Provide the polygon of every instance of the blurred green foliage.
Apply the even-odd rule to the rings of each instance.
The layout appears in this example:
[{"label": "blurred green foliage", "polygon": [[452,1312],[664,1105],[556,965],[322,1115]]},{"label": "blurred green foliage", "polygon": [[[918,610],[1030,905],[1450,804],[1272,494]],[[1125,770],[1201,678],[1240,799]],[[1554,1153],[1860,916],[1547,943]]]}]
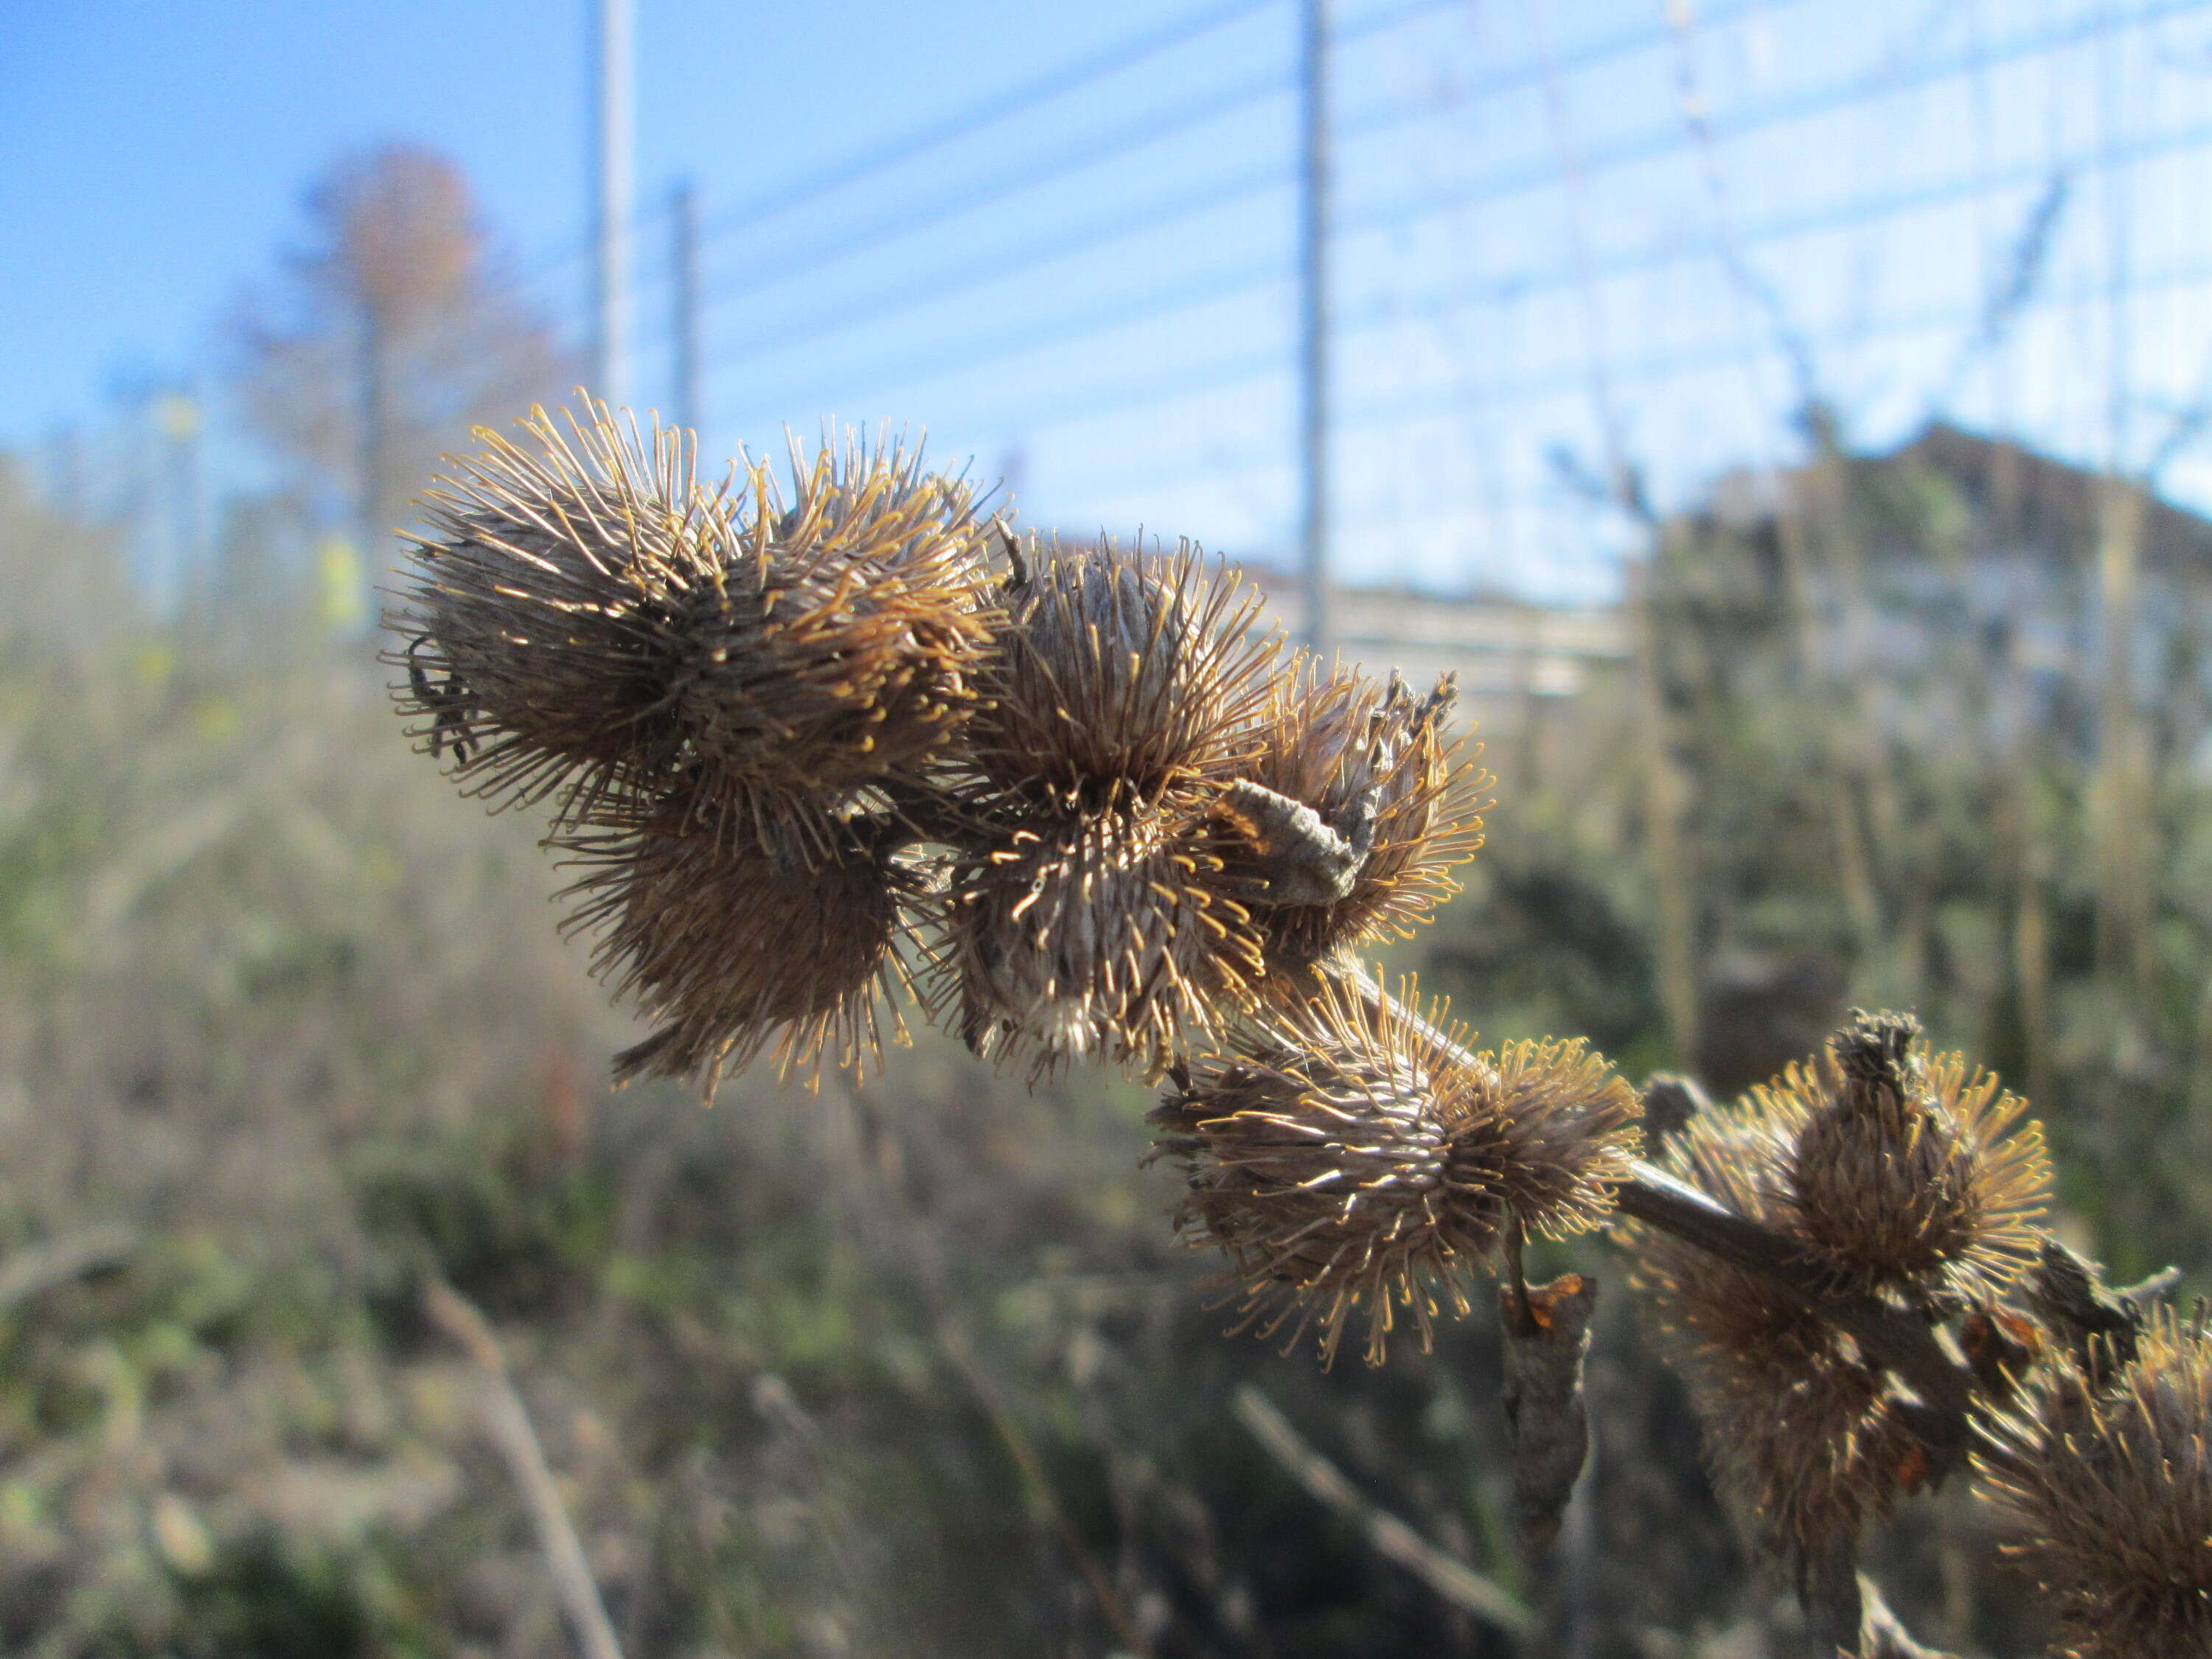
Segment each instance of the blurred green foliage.
[{"label": "blurred green foliage", "polygon": [[[1278,1465],[1229,1410],[1237,1386],[1255,1383],[1362,1492],[1543,1611],[1549,1650],[1609,1656],[1771,1652],[1790,1616],[1745,1571],[1704,1480],[1681,1396],[1640,1346],[1618,1264],[1595,1244],[1543,1254],[1607,1281],[1591,1384],[1601,1449],[1586,1513],[1536,1570],[1510,1553],[1495,1342],[1486,1310],[1374,1373],[1222,1336],[1233,1315],[1166,1231],[1167,1171],[1142,1171],[1144,1091],[1091,1073],[1026,1091],[926,1033],[873,1080],[806,1093],[749,1074],[708,1111],[677,1090],[606,1091],[605,1057],[635,1036],[554,930],[560,882],[520,817],[485,817],[401,742],[366,644],[326,628],[306,583],[222,584],[159,619],[137,611],[106,538],[40,510],[0,465],[0,585],[14,594],[0,669],[0,1274],[120,1223],[129,1248],[0,1306],[0,1649],[31,1655],[544,1655],[570,1644],[529,1516],[483,1423],[479,1371],[422,1314],[433,1272],[489,1317],[630,1655],[1160,1655],[1509,1654],[1512,1643],[1399,1570]],[[1809,1047],[1847,1000],[1917,1006],[1937,1035],[2038,1084],[2078,1226],[2123,1270],[2203,1258],[2212,854],[2196,758],[2204,734],[2195,599],[2167,603],[2138,713],[2150,756],[2148,951],[2112,921],[2126,871],[2096,855],[2095,659],[2035,655],[2033,605],[2004,634],[1975,608],[1993,541],[1956,471],[1835,461],[1794,590],[1774,515],[1670,526],[1641,612],[1651,696],[1625,670],[1487,757],[1510,781],[1466,896],[1406,955],[1486,1036],[1588,1034],[1632,1076],[1685,1060],[1735,1083]],[[1894,1600],[1929,1638],[2008,1652],[2026,1638],[1955,1493],[1908,1514],[1878,1563]],[[1699,1030],[1674,1029],[1650,835],[1654,732],[1680,815]],[[2061,617],[2083,605],[2080,558],[2038,603]]]}]

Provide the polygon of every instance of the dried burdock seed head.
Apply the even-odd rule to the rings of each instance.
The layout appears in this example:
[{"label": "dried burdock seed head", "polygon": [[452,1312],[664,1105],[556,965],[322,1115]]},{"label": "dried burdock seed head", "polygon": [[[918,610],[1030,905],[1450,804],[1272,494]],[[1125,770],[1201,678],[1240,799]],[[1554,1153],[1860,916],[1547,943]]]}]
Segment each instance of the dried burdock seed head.
[{"label": "dried burdock seed head", "polygon": [[[1245,793],[1232,788],[1217,799],[1215,816],[1226,889],[1255,907],[1262,923],[1270,969],[1285,980],[1285,995],[1303,994],[1304,970],[1387,936],[1406,937],[1437,902],[1458,890],[1449,872],[1470,859],[1481,842],[1480,805],[1489,781],[1445,734],[1443,723],[1455,693],[1449,678],[1421,698],[1395,677],[1382,686],[1341,665],[1326,672],[1308,658],[1279,680],[1260,723],[1255,752],[1243,769]],[[1334,893],[1313,893],[1310,872],[1329,866],[1255,806],[1251,787],[1276,799],[1308,809],[1322,836],[1333,836],[1346,855]]]},{"label": "dried burdock seed head", "polygon": [[1249,1000],[1261,969],[1249,910],[1202,884],[1209,855],[1188,821],[1158,811],[1115,809],[1070,823],[1050,818],[1007,833],[999,847],[954,870],[948,902],[947,939],[931,999],[935,1006],[957,1005],[959,1032],[974,1052],[985,1056],[1032,1055],[1040,1074],[1066,1060],[1093,1055],[1158,1073]]},{"label": "dried burdock seed head", "polygon": [[2056,1651],[2072,1659],[2197,1659],[2212,1650],[2212,1341],[2200,1325],[2181,1323],[2169,1310],[2152,1317],[2142,1334],[2136,1361],[2101,1389],[2071,1365],[2054,1366],[2023,1407],[1990,1425],[1996,1449],[1981,1462],[1981,1490],[1994,1501],[2002,1551],[2038,1585],[2061,1632]]},{"label": "dried burdock seed head", "polygon": [[431,532],[418,542],[413,585],[388,625],[411,638],[400,657],[409,677],[399,702],[436,753],[450,740],[471,791],[529,804],[581,775],[603,779],[641,755],[672,754],[681,742],[670,726],[665,667],[672,616],[664,596],[720,568],[737,534],[734,507],[725,494],[700,485],[684,434],[654,428],[648,442],[600,406],[587,406],[587,422],[568,416],[566,432],[538,410],[523,425],[531,449],[480,430],[485,450],[458,462],[421,503]]},{"label": "dried burdock seed head", "polygon": [[403,701],[434,750],[451,738],[474,792],[528,802],[580,781],[580,811],[611,787],[664,788],[680,772],[708,794],[763,789],[822,793],[898,775],[934,754],[975,705],[969,677],[990,631],[982,535],[964,485],[921,471],[918,455],[849,440],[792,463],[793,504],[786,510],[766,465],[750,465],[741,489],[699,483],[686,434],[618,422],[604,405],[586,404],[586,419],[559,425],[538,410],[524,425],[528,448],[492,434],[427,497],[416,579],[392,625],[410,635]]},{"label": "dried burdock seed head", "polygon": [[765,465],[752,466],[746,556],[758,585],[758,620],[725,603],[717,609],[730,636],[692,655],[681,690],[684,715],[699,752],[741,783],[811,790],[917,775],[978,706],[975,677],[987,652],[995,617],[985,554],[989,526],[976,520],[973,495],[963,481],[923,471],[919,452],[827,434],[810,461],[791,446],[792,504],[784,507]]},{"label": "dried burdock seed head", "polygon": [[646,1074],[695,1078],[710,1099],[721,1074],[771,1050],[782,1073],[813,1080],[824,1058],[857,1070],[879,1049],[882,1002],[906,977],[896,945],[905,873],[881,852],[868,825],[830,820],[777,826],[773,848],[756,831],[770,816],[720,824],[696,807],[673,801],[632,823],[580,827],[556,840],[587,872],[568,891],[580,900],[566,928],[602,928],[592,969],[661,1027],[616,1060],[617,1081]]},{"label": "dried burdock seed head", "polygon": [[[1638,1223],[1616,1235],[1638,1262],[1632,1281],[1645,1295],[1662,1350],[1685,1376],[1702,1424],[1717,1486],[1764,1560],[1793,1577],[1802,1591],[1816,1569],[1852,1545],[1862,1530],[1924,1474],[1924,1454],[1897,1413],[1884,1379],[1863,1361],[1853,1341],[1787,1292],[1699,1248]],[[1667,1165],[1729,1209],[1787,1237],[1796,1237],[1796,1215],[1785,1194],[1788,1152],[1806,1124],[1807,1109],[1796,1094],[1768,1091],[1735,1107],[1699,1112],[1670,1141]]]},{"label": "dried burdock seed head", "polygon": [[1399,1004],[1326,980],[1308,1003],[1272,1011],[1238,1032],[1231,1052],[1210,1056],[1182,1075],[1153,1114],[1156,1155],[1178,1161],[1188,1181],[1175,1220],[1190,1244],[1223,1249],[1244,1292],[1244,1322],[1291,1349],[1312,1328],[1325,1364],[1332,1361],[1351,1316],[1366,1310],[1368,1363],[1381,1364],[1398,1309],[1409,1310],[1425,1350],[1440,1296],[1458,1314],[1468,1311],[1464,1271],[1498,1248],[1511,1215],[1529,1228],[1556,1234],[1587,1229],[1606,1212],[1637,1149],[1634,1092],[1579,1042],[1518,1042],[1496,1053],[1468,1054],[1457,1028],[1445,1030],[1410,1012],[1415,988],[1407,982]]},{"label": "dried burdock seed head", "polygon": [[1788,1191],[1801,1234],[1844,1289],[1984,1299],[2032,1267],[2043,1237],[2038,1224],[2048,1204],[2051,1175],[2039,1126],[2026,1118],[2027,1104],[1954,1054],[1928,1060],[1921,1051],[1918,1024],[1908,1015],[1857,1013],[1829,1044],[1828,1064],[1801,1063],[1753,1096],[1791,1096],[1804,1117],[1788,1166]]},{"label": "dried burdock seed head", "polygon": [[1103,539],[1088,550],[1035,545],[1003,597],[1007,616],[981,683],[988,704],[968,732],[974,763],[994,787],[1033,804],[1060,808],[1153,804],[1188,786],[1229,776],[1248,745],[1254,717],[1272,686],[1279,640],[1259,628],[1259,594],[1188,542],[1172,554],[1127,550]]}]

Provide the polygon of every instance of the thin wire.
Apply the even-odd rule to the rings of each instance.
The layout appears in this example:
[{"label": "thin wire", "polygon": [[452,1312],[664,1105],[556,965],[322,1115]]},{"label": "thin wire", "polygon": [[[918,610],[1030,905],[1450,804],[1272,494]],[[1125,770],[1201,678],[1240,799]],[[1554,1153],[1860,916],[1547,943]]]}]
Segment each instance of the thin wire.
[{"label": "thin wire", "polygon": [[[803,388],[811,401],[833,403],[862,392],[920,385],[946,374],[978,368],[1195,306],[1254,292],[1291,277],[1287,260],[1259,261],[1161,285],[1016,337],[989,325],[957,341],[822,391]],[[1393,298],[1338,316],[1338,334],[1360,332],[1420,316],[1514,300],[1709,257],[1715,252],[1711,243],[1669,240],[1607,257],[1588,254],[1535,275],[1489,279],[1452,287],[1413,302]],[[1995,187],[2038,182],[2047,162],[1990,176],[1972,173],[1897,191],[1876,192],[1814,210],[1778,213],[1735,231],[1741,248],[1808,236],[1948,204]],[[2212,147],[2212,120],[2179,131],[2142,139],[2122,148],[2089,149],[2060,165],[2087,172]],[[1847,336],[1832,332],[1819,337],[1827,343]],[[773,399],[761,398],[753,406],[773,406]]]},{"label": "thin wire", "polygon": [[709,303],[717,303],[786,283],[888,243],[912,236],[1142,147],[1218,120],[1242,107],[1287,90],[1291,82],[1279,72],[1271,71],[1164,112],[1148,112],[1101,136],[1051,151],[1043,161],[1027,161],[965,187],[948,204],[933,201],[778,252],[715,283],[709,291]]},{"label": "thin wire", "polygon": [[[1293,88],[1293,78],[1285,69],[1255,76],[1192,100],[1137,118],[1103,137],[1096,136],[968,187],[954,205],[927,207],[880,219],[818,240],[795,254],[788,251],[715,285],[710,297],[716,303],[780,284],[1015,196]],[[1588,44],[1561,61],[1574,72],[1666,42],[1665,29],[1645,27],[1625,30]],[[1341,143],[1432,117],[1434,111],[1408,110],[1394,101],[1340,122],[1334,136]],[[1333,38],[1337,45],[1397,26],[1461,0],[1417,0],[1413,3],[1346,27]],[[1487,98],[1537,81],[1540,66],[1523,62],[1500,69],[1459,90],[1461,102]],[[1234,186],[1224,185],[1206,204],[1222,205],[1261,194],[1287,180],[1287,171],[1280,167],[1242,176]],[[1779,6],[1805,3],[1805,0],[1741,0],[1715,9],[1716,21]],[[1194,210],[1171,205],[1160,222]],[[1089,240],[1100,240],[1095,228],[1074,234]]]},{"label": "thin wire", "polygon": [[1273,257],[1240,266],[1177,279],[1134,296],[1124,296],[1024,333],[1012,333],[989,323],[951,343],[937,341],[931,351],[885,365],[872,366],[866,374],[822,389],[809,387],[817,402],[834,404],[848,397],[881,387],[915,386],[957,372],[984,367],[1097,335],[1109,328],[1124,326],[1289,281],[1291,274],[1283,258]]},{"label": "thin wire", "polygon": [[[1087,251],[1285,186],[1288,170],[1270,165],[1195,189],[1147,208],[1019,246],[994,268],[988,258],[969,258],[923,276],[886,283],[858,300],[844,301],[716,352],[708,366],[724,368],[756,346],[781,346],[842,333],[904,310],[1039,268],[1073,251]],[[1379,233],[1436,215],[1550,187],[1559,181],[1556,165],[1548,161],[1498,170],[1453,191],[1433,192],[1422,202],[1350,212],[1340,222],[1340,236]],[[1866,95],[1869,82],[1896,83],[1893,70],[1876,78],[1858,72],[1705,127],[1705,142],[1740,137],[1821,113]],[[837,242],[820,258],[762,266],[752,282],[718,288],[714,297],[721,301],[791,278],[940,222],[950,215],[932,210],[907,216],[896,230]],[[1696,141],[1672,122],[1579,156],[1583,177],[1688,150]],[[1558,60],[1563,75],[1629,51],[1668,42],[1669,27],[1664,24],[1615,35]],[[2008,40],[1993,50],[2005,58],[2030,56],[2078,43],[2078,31],[2050,27]],[[1922,86],[1986,65],[1989,48],[1921,67],[1912,80]],[[1499,70],[1480,85],[1480,96],[1542,76],[1540,64],[1531,63]],[[2124,26],[2141,25],[2176,12],[2203,9],[2212,0],[2167,0],[2123,21]],[[1705,20],[1709,28],[1759,8],[1755,0],[1713,9]],[[1387,114],[1370,114],[1363,131],[1372,132],[1393,123]],[[997,198],[996,193],[964,202],[961,213]],[[1082,162],[1089,166],[1113,153],[1102,149]],[[1048,179],[1041,173],[1025,178],[1022,190]]]},{"label": "thin wire", "polygon": [[902,276],[793,323],[760,331],[722,349],[713,361],[716,366],[831,337],[990,283],[998,283],[1269,191],[1288,188],[1291,181],[1280,167],[1271,164],[1173,197],[1139,215],[1118,216],[1073,233],[1048,234],[1012,247],[951,264],[918,276]]},{"label": "thin wire", "polygon": [[[1338,423],[1340,431],[1364,430],[1459,413],[1463,406],[1534,405],[1588,394],[1587,366],[1577,362],[1553,366],[1470,392],[1462,386],[1439,389],[1424,398],[1397,393],[1346,407]],[[1129,406],[1146,406],[1289,375],[1286,359],[1247,355],[1159,380],[1070,413],[1063,404],[1042,404],[988,422],[1030,432],[1054,430]],[[1608,374],[1612,387],[1674,379],[1730,368],[1741,358],[1742,338],[1733,332],[1725,337],[1613,362]],[[1916,309],[1809,332],[1813,344],[1832,344],[1856,337],[1892,339],[1969,329],[1978,320],[1979,307],[1954,305]],[[1277,469],[1289,476],[1289,464],[1278,450],[1254,451],[1243,460],[1216,459],[1179,471],[1142,474],[1152,486],[1164,490],[1212,477]],[[2195,259],[2161,266],[2136,276],[2132,292],[2140,295],[2189,288],[2212,288],[2212,259]],[[2033,309],[2054,311],[2102,294],[2101,282],[2091,277],[2078,289],[2037,295],[2027,303]]]},{"label": "thin wire", "polygon": [[[1924,62],[1910,71],[1851,72],[1797,94],[1711,122],[1714,139],[1733,138],[1927,85],[1974,70],[1985,53],[1990,63],[2003,63],[2081,45],[2100,34],[2099,27],[2075,21],[2016,34],[1995,46]],[[1555,164],[1538,162],[1501,170],[1454,190],[1431,194],[1422,201],[1374,206],[1345,224],[1346,232],[1397,226],[1459,206],[1470,205],[1551,185],[1559,179]],[[1634,135],[1582,150],[1579,164],[1585,176],[1675,153],[1685,146],[1678,124],[1670,120]],[[2115,22],[2115,31],[2139,27],[2212,7],[2212,0],[2156,0]]]},{"label": "thin wire", "polygon": [[[2047,184],[2049,168],[2086,171],[2157,160],[2212,145],[2212,120],[2168,133],[2147,137],[2113,151],[2092,149],[1989,173],[1973,172],[1893,191],[1876,191],[1810,210],[1790,210],[1750,222],[1733,233],[1740,249],[1845,228],[1973,199],[1986,192]],[[1529,275],[1489,278],[1449,287],[1423,299],[1399,304],[1408,319],[1482,303],[1498,303],[1571,286],[1577,276],[1571,263]],[[1668,240],[1637,249],[1590,258],[1590,272],[1600,280],[1648,272],[1715,253],[1709,242]]]},{"label": "thin wire", "polygon": [[923,124],[722,211],[703,228],[702,236],[708,239],[815,203],[823,195],[981,131],[1277,3],[1279,0],[1229,0],[1070,64],[1049,70],[1006,93],[974,104],[950,116]]}]

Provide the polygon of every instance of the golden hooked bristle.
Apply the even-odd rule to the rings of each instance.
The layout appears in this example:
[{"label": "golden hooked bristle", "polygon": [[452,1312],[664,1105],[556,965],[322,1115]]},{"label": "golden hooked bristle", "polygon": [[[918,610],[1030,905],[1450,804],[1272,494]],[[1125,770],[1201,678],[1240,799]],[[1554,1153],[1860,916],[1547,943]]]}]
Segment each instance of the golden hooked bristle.
[{"label": "golden hooked bristle", "polygon": [[415,581],[392,627],[413,636],[398,660],[410,673],[401,700],[434,750],[452,742],[472,792],[528,804],[574,784],[580,812],[610,791],[660,789],[684,772],[708,793],[769,790],[817,795],[904,774],[934,755],[975,708],[971,676],[991,629],[982,535],[965,484],[926,472],[902,447],[826,441],[810,463],[793,448],[793,504],[787,509],[766,465],[751,464],[718,487],[700,483],[685,434],[653,426],[648,436],[591,403],[562,427],[538,410],[523,425],[531,449],[492,434],[427,496]]},{"label": "golden hooked bristle", "polygon": [[1980,1489],[1994,1503],[2001,1551],[2037,1586],[2061,1633],[2055,1652],[2071,1659],[2197,1659],[2212,1651],[2212,1340],[2200,1322],[2183,1322],[2169,1309],[2153,1315],[2138,1338],[2136,1360],[2117,1376],[2094,1382],[2065,1362],[2041,1376],[2023,1401],[1989,1425],[1996,1449],[1981,1462]]},{"label": "golden hooked bristle", "polygon": [[1134,1064],[1154,1075],[1248,1000],[1261,969],[1249,910],[1207,889],[1200,878],[1208,855],[1184,822],[1159,811],[1108,811],[1073,823],[1046,818],[1009,833],[988,853],[955,868],[948,904],[947,938],[933,1000],[957,1006],[959,1034],[981,1056],[1033,1055],[1040,1073],[1091,1054]]},{"label": "golden hooked bristle", "polygon": [[1087,550],[1034,544],[1003,595],[1007,617],[979,682],[988,705],[967,733],[975,765],[991,786],[1038,806],[1063,811],[1158,803],[1180,789],[1229,776],[1249,748],[1253,716],[1271,692],[1278,640],[1259,629],[1258,593],[1187,542],[1172,553],[1126,550],[1103,539]]},{"label": "golden hooked bristle", "polygon": [[752,823],[718,823],[699,813],[665,811],[657,817],[567,834],[556,842],[589,870],[568,891],[581,900],[565,928],[601,928],[592,969],[661,1027],[615,1060],[617,1081],[643,1074],[694,1078],[710,1098],[722,1073],[772,1050],[782,1073],[812,1079],[824,1058],[856,1071],[880,1050],[880,1004],[906,976],[894,943],[901,922],[899,871],[851,826],[829,822],[786,827],[767,845]]},{"label": "golden hooked bristle", "polygon": [[1311,1000],[1294,1009],[1273,1009],[1180,1079],[1153,1114],[1155,1153],[1181,1164],[1188,1182],[1175,1220],[1193,1245],[1223,1249],[1244,1295],[1244,1322],[1270,1339],[1287,1330],[1285,1352],[1313,1328],[1325,1364],[1333,1360],[1347,1322],[1364,1308],[1368,1363],[1381,1364],[1397,1308],[1409,1310],[1425,1351],[1439,1295],[1459,1315],[1468,1311],[1464,1271],[1496,1250],[1512,1217],[1528,1229],[1553,1234],[1584,1230],[1604,1215],[1638,1146],[1634,1092],[1581,1042],[1517,1042],[1494,1053],[1468,1054],[1460,1033],[1407,1012],[1416,993],[1409,981],[1398,1004],[1325,981]]}]

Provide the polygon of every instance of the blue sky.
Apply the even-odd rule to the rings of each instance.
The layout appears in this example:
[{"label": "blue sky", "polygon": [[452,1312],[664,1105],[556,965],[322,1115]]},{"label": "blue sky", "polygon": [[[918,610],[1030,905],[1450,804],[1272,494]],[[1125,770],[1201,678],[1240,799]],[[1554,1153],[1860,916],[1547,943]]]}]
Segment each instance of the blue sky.
[{"label": "blue sky", "polygon": [[[1808,342],[1813,382],[1869,441],[1888,441],[1936,411],[2002,425],[2063,453],[2140,465],[2212,372],[2212,3],[2168,0],[1337,0],[1339,561],[1353,577],[1589,598],[1610,590],[1624,538],[1562,488],[1553,451],[1601,460],[1607,428],[1673,501],[1730,466],[1788,459],[1787,413],[1802,382],[1782,337]],[[1013,478],[1031,514],[1069,526],[1189,533],[1234,552],[1279,555],[1293,537],[1294,8],[1285,0],[769,7],[638,0],[640,203],[690,175],[708,218],[706,443],[721,452],[836,417],[926,426],[935,454]],[[299,233],[301,187],[341,151],[392,138],[434,145],[463,163],[532,297],[565,328],[581,327],[585,191],[586,7],[578,0],[43,7],[6,0],[0,70],[0,444],[33,451],[62,424],[112,428],[134,383],[219,375],[217,318]],[[648,217],[639,234],[637,401],[666,395],[661,228]],[[746,210],[902,136],[967,120],[965,134],[768,214]],[[1196,20],[1178,43],[997,120],[980,120],[1026,84]],[[1976,341],[2038,216],[2050,225],[2032,289],[1993,348]],[[2171,488],[2212,501],[2212,466],[2194,449],[2172,459]],[[252,476],[241,447],[216,444],[216,484]]]}]

